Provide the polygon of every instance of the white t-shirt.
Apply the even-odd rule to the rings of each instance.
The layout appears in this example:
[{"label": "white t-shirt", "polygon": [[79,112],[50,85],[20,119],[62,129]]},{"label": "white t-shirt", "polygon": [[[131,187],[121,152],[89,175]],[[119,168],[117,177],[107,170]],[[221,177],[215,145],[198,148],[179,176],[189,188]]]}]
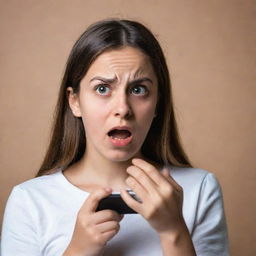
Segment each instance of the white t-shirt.
[{"label": "white t-shirt", "polygon": [[[6,206],[2,230],[2,244],[1,248],[2,256],[61,256],[67,247],[71,239],[76,221],[77,214],[89,194],[73,185],[66,179],[60,169],[56,173],[32,179],[14,187],[10,195]],[[168,167],[172,176],[183,188],[184,195],[183,210],[183,215],[193,241],[198,256],[225,256],[229,255],[227,233],[221,190],[219,185],[214,175],[201,169],[191,168]],[[126,214],[120,224],[120,232],[108,242],[104,255],[109,256],[161,256],[162,252],[158,235],[141,215],[137,214]]]}]

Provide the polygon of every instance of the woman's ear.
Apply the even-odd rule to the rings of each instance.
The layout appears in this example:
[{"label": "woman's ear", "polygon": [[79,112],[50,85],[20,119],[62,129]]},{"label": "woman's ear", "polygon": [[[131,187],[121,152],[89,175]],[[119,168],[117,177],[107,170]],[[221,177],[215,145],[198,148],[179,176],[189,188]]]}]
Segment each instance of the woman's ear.
[{"label": "woman's ear", "polygon": [[67,90],[67,96],[69,104],[69,105],[74,116],[79,117],[81,117],[81,113],[80,109],[79,98],[77,93],[74,93],[73,89],[72,87],[68,87]]}]

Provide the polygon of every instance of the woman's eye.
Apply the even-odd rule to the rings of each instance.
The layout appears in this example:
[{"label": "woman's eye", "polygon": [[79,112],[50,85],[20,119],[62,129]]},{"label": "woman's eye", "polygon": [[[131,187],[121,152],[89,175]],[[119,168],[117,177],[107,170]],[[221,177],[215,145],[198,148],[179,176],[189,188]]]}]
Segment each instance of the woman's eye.
[{"label": "woman's eye", "polygon": [[131,93],[135,94],[136,95],[146,95],[148,93],[148,89],[144,86],[136,86],[131,89]]},{"label": "woman's eye", "polygon": [[109,93],[110,89],[111,88],[109,88],[105,85],[98,85],[95,90],[96,90],[96,92],[102,95],[107,95]]}]

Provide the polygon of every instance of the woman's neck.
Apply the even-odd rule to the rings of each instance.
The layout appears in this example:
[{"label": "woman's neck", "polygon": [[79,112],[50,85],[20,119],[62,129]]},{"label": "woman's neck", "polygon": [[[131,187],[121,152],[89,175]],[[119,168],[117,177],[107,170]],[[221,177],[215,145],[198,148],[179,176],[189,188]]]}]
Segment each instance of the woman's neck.
[{"label": "woman's neck", "polygon": [[[69,167],[63,172],[67,179],[74,185],[88,192],[92,192],[96,189],[104,187],[110,187],[114,191],[120,191],[120,188],[128,188],[125,181],[128,175],[126,170],[131,164],[131,159],[124,161],[120,162],[116,161],[111,161],[107,159],[90,156],[90,157],[85,153],[83,157],[76,163]],[[136,157],[142,157],[139,153]]]}]

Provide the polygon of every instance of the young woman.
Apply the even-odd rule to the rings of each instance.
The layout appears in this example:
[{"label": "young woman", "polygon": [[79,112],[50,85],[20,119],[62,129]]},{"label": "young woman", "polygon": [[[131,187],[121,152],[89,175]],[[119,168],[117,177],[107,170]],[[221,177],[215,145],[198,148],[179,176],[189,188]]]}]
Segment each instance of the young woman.
[{"label": "young woman", "polygon": [[[165,59],[158,42],[149,30],[140,23],[126,20],[104,20],[90,26],[81,36],[75,44],[68,60],[59,95],[51,141],[45,158],[36,178],[27,181],[15,187],[10,195],[5,211],[2,234],[2,256],[72,256],[123,255],[127,256],[148,255],[146,256],[170,255],[228,255],[227,236],[221,189],[214,175],[203,170],[192,167],[179,142],[173,107],[169,75]],[[121,215],[110,209],[96,211],[100,200],[112,193],[120,193],[125,203],[137,213]],[[140,200],[136,200],[128,194],[127,189],[132,189]]]}]

